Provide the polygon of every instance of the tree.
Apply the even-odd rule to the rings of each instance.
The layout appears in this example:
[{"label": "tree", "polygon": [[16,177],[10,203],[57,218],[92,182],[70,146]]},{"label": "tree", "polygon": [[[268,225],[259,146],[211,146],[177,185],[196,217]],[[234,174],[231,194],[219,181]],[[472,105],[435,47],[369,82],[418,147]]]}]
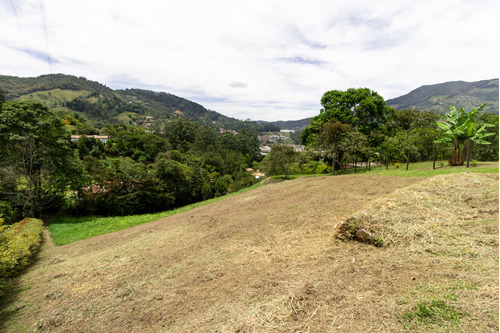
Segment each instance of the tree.
[{"label": "tree", "polygon": [[302,135],[302,144],[310,144],[314,142],[322,125],[334,117],[343,123],[350,124],[354,130],[367,135],[376,130],[384,130],[388,117],[393,111],[390,107],[386,106],[384,99],[374,91],[367,88],[351,88],[346,91],[333,90],[325,92],[321,100],[322,108],[319,115],[312,118],[310,125],[303,130]]},{"label": "tree", "polygon": [[2,106],[5,101],[5,96],[3,91],[0,87],[0,111],[2,108]]},{"label": "tree", "polygon": [[2,196],[6,196],[13,206],[21,208],[24,216],[41,216],[43,210],[57,203],[65,197],[65,192],[68,188],[76,190],[80,187],[80,181],[83,170],[81,162],[77,158],[75,152],[70,145],[70,138],[64,124],[55,114],[42,104],[34,102],[22,101],[24,102],[8,102],[4,104],[0,114],[0,140],[2,144],[0,148],[0,174],[3,180],[11,184],[8,188],[2,187]]},{"label": "tree", "polygon": [[477,146],[474,150],[473,159],[485,161],[498,161],[499,155],[499,116],[494,114],[484,112],[478,118],[475,123],[479,128],[486,124],[491,124],[489,132],[494,134],[485,139],[492,144],[489,145],[483,145]]},{"label": "tree", "polygon": [[284,175],[286,180],[290,173],[290,169],[293,163],[297,161],[298,154],[293,147],[285,145],[275,145],[271,147],[271,151],[266,157],[263,162],[265,171],[269,175]]},{"label": "tree", "polygon": [[[486,133],[484,130],[492,125],[488,124],[484,124],[479,128],[474,123],[474,119],[478,112],[487,104],[483,104],[477,109],[473,109],[468,112],[461,108],[458,112],[455,107],[456,106],[450,105],[450,112],[444,115],[442,122],[438,120],[437,125],[443,130],[442,137],[435,142],[451,142],[454,146],[454,151],[453,156],[447,161],[452,165],[463,165],[471,142],[487,145],[491,143],[484,139],[495,134],[493,133]],[[463,147],[461,151],[461,146]]]},{"label": "tree", "polygon": [[341,145],[342,149],[350,155],[354,157],[354,167],[356,173],[358,154],[363,153],[367,146],[367,136],[360,132],[354,131],[346,133],[343,139]]},{"label": "tree", "polygon": [[352,131],[351,126],[347,124],[341,122],[335,118],[332,118],[326,123],[322,125],[316,142],[317,148],[324,152],[332,158],[332,175],[336,169],[336,165],[342,160],[342,156],[345,151],[342,146],[342,141],[346,134]]}]

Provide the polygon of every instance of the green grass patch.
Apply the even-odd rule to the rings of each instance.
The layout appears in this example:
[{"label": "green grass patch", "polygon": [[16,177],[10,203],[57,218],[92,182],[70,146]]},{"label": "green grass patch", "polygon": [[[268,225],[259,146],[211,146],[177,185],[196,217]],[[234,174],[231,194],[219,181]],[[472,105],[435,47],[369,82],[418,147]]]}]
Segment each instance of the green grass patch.
[{"label": "green grass patch", "polygon": [[[476,167],[469,166],[469,169],[465,166],[449,166],[446,161],[436,161],[436,169],[433,169],[433,162],[431,161],[427,162],[410,163],[408,171],[406,168],[406,164],[402,164],[398,169],[393,165],[389,165],[388,170],[384,165],[378,166],[372,166],[369,172],[364,166],[357,168],[357,172],[355,173],[353,168],[345,170],[340,174],[373,174],[387,176],[420,177],[431,177],[442,174],[447,174],[467,172],[476,173],[499,173],[499,162],[478,162]],[[441,162],[445,165],[440,166]]]},{"label": "green grass patch", "polygon": [[464,314],[454,308],[454,307],[447,304],[446,300],[440,299],[433,299],[426,301],[421,301],[415,306],[413,310],[406,312],[401,316],[404,323],[404,328],[418,331],[423,330],[427,331],[426,326],[436,326],[442,328],[449,328],[457,326],[461,321]]},{"label": "green grass patch", "polygon": [[[433,162],[431,161],[424,162],[410,163],[407,171],[405,162],[400,165],[398,169],[393,163],[386,169],[385,165],[372,165],[369,172],[365,165],[357,167],[356,172],[355,172],[354,168],[345,169],[341,171],[336,170],[334,176],[343,175],[364,175],[368,174],[373,175],[410,177],[431,177],[442,174],[449,174],[466,172],[477,173],[499,173],[499,162],[477,162],[476,166],[472,166],[472,163],[467,169],[466,165],[462,166],[449,166],[447,161],[436,161],[436,168],[433,170]],[[299,174],[289,175],[287,179],[291,180],[302,177],[310,177],[327,176],[333,174],[329,173],[327,174]],[[269,177],[276,180],[284,180],[284,175],[277,175]]]},{"label": "green grass patch", "polygon": [[81,96],[84,97],[88,96],[89,92],[85,90],[67,90],[57,88],[59,89],[55,89],[44,91],[39,91],[20,96],[17,100],[32,100],[45,103],[54,104],[58,102],[68,101]]},{"label": "green grass patch", "polygon": [[134,114],[133,112],[123,112],[121,113],[114,118],[123,123],[127,123],[127,125],[129,121],[132,120],[131,115],[135,115]]},{"label": "green grass patch", "polygon": [[126,216],[102,217],[60,217],[53,219],[48,228],[55,245],[63,245],[90,238],[96,236],[125,229],[173,215],[185,212],[198,207],[213,203],[258,187],[261,183],[257,183],[252,186],[227,195],[192,204],[169,211],[150,214],[146,214]]}]

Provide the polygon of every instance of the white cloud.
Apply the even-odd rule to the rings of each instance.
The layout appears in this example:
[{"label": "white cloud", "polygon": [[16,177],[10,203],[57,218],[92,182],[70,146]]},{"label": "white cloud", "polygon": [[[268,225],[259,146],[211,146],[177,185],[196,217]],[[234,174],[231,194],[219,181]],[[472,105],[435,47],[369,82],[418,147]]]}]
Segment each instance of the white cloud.
[{"label": "white cloud", "polygon": [[[233,117],[270,120],[297,119],[313,116],[319,112],[321,95],[327,90],[354,87],[369,87],[388,99],[402,95],[421,85],[456,80],[471,81],[498,77],[499,19],[498,2],[494,0],[470,1],[449,0],[395,1],[319,1],[301,2],[256,0],[251,2],[217,1],[113,1],[91,0],[83,2],[56,0],[24,0],[14,2],[0,1],[0,74],[32,76],[54,72],[83,76],[115,88],[134,87],[165,91],[196,101],[208,108]],[[44,3],[49,43],[45,42],[40,3]],[[52,59],[51,67],[46,60],[48,53]]]}]

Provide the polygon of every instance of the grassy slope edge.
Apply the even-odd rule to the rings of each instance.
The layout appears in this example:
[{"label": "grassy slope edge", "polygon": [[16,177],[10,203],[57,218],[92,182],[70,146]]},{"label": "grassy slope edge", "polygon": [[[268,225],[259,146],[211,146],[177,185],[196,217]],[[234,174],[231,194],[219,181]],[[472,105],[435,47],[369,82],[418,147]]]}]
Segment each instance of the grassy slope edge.
[{"label": "grassy slope edge", "polygon": [[[326,332],[411,331],[461,332],[498,330],[498,174],[486,175],[459,173],[440,177],[448,178],[448,188],[435,179],[362,175],[302,178],[270,185],[153,222],[60,247],[47,247],[42,250],[39,261],[20,278],[19,285],[24,289],[8,307],[11,311],[3,326],[7,332],[39,330],[52,332],[77,331],[139,332],[144,331],[271,331],[275,332],[308,331]],[[393,206],[407,213],[425,213],[416,197],[446,192],[461,199],[448,202],[451,208],[424,228],[432,234],[407,243],[375,248],[371,245],[337,240],[333,231],[336,223],[364,209],[387,203],[386,216]],[[460,196],[469,186],[475,193]]]}]

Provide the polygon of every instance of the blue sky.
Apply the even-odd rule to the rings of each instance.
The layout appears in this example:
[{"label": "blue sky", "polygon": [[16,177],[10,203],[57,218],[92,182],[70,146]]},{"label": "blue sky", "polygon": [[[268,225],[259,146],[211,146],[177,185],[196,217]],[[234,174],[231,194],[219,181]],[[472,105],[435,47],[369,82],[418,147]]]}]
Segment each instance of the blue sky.
[{"label": "blue sky", "polygon": [[319,113],[321,96],[328,90],[345,90],[351,87],[367,87],[376,91],[386,99],[402,96],[419,86],[457,80],[474,81],[499,77],[499,2],[495,0],[460,1],[456,0],[346,1],[342,0],[290,1],[230,1],[210,0],[163,1],[93,0],[82,1],[46,0],[0,0],[0,74],[26,77],[50,73],[62,73],[85,77],[113,88],[141,88],[172,93],[199,103],[212,110],[240,119],[267,120],[295,120],[313,116]]}]

